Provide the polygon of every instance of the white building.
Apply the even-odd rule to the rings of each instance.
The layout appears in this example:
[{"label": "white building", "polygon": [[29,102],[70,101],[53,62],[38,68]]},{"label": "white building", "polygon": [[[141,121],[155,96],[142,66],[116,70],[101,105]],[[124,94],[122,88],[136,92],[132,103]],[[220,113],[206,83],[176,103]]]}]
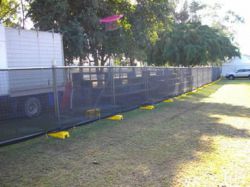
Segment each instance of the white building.
[{"label": "white building", "polygon": [[234,58],[230,60],[222,65],[222,76],[225,76],[227,73],[234,72],[240,69],[250,69],[250,56],[248,55],[242,55],[242,57],[241,58],[237,57]]}]

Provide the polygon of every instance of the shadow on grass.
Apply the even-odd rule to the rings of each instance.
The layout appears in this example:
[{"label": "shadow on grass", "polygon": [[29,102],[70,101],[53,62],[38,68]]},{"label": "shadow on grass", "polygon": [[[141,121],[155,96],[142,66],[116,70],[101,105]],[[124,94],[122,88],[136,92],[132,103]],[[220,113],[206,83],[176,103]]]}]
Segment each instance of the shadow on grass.
[{"label": "shadow on grass", "polygon": [[181,100],[174,103],[166,104],[160,104],[157,110],[151,111],[144,111],[136,110],[125,114],[125,120],[121,122],[111,122],[106,120],[102,120],[91,125],[77,128],[72,131],[72,138],[65,141],[51,139],[45,140],[40,138],[19,144],[6,147],[0,150],[0,163],[1,167],[0,178],[1,183],[5,186],[14,186],[18,185],[23,186],[52,186],[56,184],[59,186],[171,186],[177,184],[176,177],[180,165],[193,161],[200,160],[196,153],[199,152],[208,153],[216,150],[210,137],[222,136],[224,137],[249,139],[250,135],[248,130],[243,128],[236,128],[228,124],[219,122],[220,119],[213,114],[220,115],[240,117],[249,117],[249,108],[225,104],[211,103],[206,103],[199,101],[203,98],[214,92],[223,85],[218,84],[195,95],[190,97],[190,100]]}]

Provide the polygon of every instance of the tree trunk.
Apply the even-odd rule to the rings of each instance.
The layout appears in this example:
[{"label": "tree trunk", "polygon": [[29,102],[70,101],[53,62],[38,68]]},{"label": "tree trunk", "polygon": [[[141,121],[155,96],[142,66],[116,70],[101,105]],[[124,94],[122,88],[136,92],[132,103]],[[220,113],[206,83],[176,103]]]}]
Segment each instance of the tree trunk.
[{"label": "tree trunk", "polygon": [[135,58],[131,57],[130,58],[130,66],[135,66]]},{"label": "tree trunk", "polygon": [[93,51],[92,56],[93,54],[94,62],[95,66],[99,66],[99,62],[98,57],[96,51]]}]

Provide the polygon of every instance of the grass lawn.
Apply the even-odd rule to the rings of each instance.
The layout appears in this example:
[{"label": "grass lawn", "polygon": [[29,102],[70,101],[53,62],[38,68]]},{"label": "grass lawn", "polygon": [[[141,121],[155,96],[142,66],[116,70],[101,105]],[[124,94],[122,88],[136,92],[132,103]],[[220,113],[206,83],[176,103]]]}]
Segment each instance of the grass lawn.
[{"label": "grass lawn", "polygon": [[150,111],[135,110],[124,114],[126,120],[118,122],[103,120],[84,126],[70,130],[71,138],[64,140],[60,140],[44,137],[37,138],[21,143],[0,148],[0,186],[65,186],[69,187],[74,186],[163,186],[217,186],[250,186],[250,80],[229,81],[223,80],[214,85],[205,88],[192,95],[177,100],[173,103],[159,103],[156,110]]}]

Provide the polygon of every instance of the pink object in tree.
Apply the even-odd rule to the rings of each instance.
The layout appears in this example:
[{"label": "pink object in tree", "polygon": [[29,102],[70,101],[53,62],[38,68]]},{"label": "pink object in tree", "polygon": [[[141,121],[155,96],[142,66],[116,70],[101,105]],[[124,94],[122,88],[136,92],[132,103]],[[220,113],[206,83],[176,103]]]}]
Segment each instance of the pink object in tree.
[{"label": "pink object in tree", "polygon": [[123,17],[123,15],[115,15],[111,16],[100,19],[100,23],[109,23],[117,21]]},{"label": "pink object in tree", "polygon": [[115,15],[107,17],[106,17],[102,19],[100,19],[100,23],[101,23],[105,25],[105,30],[108,31],[113,31],[118,29],[119,28],[118,21],[120,19],[124,16],[122,15]]}]

